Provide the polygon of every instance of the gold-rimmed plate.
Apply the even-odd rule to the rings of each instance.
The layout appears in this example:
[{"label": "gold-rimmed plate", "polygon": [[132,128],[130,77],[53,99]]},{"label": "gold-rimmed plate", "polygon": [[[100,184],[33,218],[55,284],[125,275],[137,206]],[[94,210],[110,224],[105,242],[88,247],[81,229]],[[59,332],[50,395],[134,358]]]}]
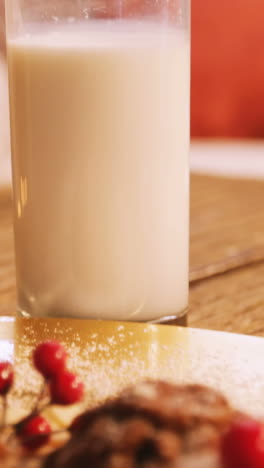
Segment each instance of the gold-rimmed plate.
[{"label": "gold-rimmed plate", "polygon": [[86,404],[91,405],[113,395],[129,384],[147,377],[164,379],[177,382],[192,382],[206,384],[223,392],[237,408],[264,417],[264,339],[226,333],[175,327],[173,326],[130,323],[63,319],[29,319],[19,318],[15,320],[2,318],[0,322],[0,359],[16,359],[16,386],[11,398],[13,407],[21,405],[25,410],[30,407],[40,388],[41,379],[31,364],[31,354],[36,344],[47,339],[54,339],[66,344],[69,356],[69,367],[80,375],[87,388]]}]

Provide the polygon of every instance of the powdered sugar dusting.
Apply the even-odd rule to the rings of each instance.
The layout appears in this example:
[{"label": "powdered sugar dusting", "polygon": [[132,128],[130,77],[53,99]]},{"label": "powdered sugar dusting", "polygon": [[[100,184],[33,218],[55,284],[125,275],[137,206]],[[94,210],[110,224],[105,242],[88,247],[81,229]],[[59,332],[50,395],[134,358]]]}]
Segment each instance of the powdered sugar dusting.
[{"label": "powdered sugar dusting", "polygon": [[156,387],[152,384],[154,383],[146,382],[142,382],[144,383],[140,383],[135,390],[135,392],[136,396],[146,398],[152,400],[150,399],[155,399],[157,394]]},{"label": "powdered sugar dusting", "polygon": [[[94,322],[94,327],[100,329],[95,332],[93,327],[87,328],[84,321],[77,325],[73,320],[74,327],[69,326],[70,321],[37,320],[29,320],[21,319],[17,328],[16,358],[17,370],[19,384],[16,388],[13,396],[20,399],[25,407],[31,408],[35,397],[39,391],[42,380],[31,364],[32,351],[37,343],[46,339],[55,339],[64,344],[68,351],[70,369],[78,374],[86,385],[86,398],[85,405],[92,405],[102,401],[115,394],[128,385],[146,377],[168,378],[168,370],[173,368],[180,357],[179,350],[175,346],[175,351],[171,350],[171,356],[166,361],[166,365],[162,366],[157,360],[157,343],[153,342],[153,329],[139,325],[112,325],[108,331],[101,329],[103,325],[98,322]],[[140,327],[145,336],[144,341],[131,327]]]},{"label": "powdered sugar dusting", "polygon": [[[31,353],[36,344],[47,339],[55,339],[63,343],[69,352],[69,368],[80,375],[86,387],[85,406],[91,406],[113,396],[126,386],[146,378],[157,378],[179,383],[195,382],[211,386],[223,392],[237,408],[258,415],[264,415],[264,376],[263,357],[264,345],[261,339],[214,332],[210,332],[155,325],[123,324],[112,322],[42,319],[18,319],[16,327],[15,351],[16,355],[16,387],[10,399],[12,407],[30,409],[33,405],[41,384],[42,380],[31,364]],[[151,391],[146,384],[138,386],[146,398],[151,398]]]}]

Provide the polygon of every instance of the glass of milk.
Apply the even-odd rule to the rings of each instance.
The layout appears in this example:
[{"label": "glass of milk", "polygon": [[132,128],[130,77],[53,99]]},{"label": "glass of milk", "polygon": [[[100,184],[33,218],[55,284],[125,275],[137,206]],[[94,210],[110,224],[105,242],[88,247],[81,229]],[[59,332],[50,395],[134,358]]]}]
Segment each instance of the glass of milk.
[{"label": "glass of milk", "polygon": [[7,31],[14,201],[14,215],[18,308],[19,313],[26,316],[42,316],[134,321],[165,321],[185,317],[188,303],[189,198],[189,99],[190,75],[189,0],[6,0]]}]

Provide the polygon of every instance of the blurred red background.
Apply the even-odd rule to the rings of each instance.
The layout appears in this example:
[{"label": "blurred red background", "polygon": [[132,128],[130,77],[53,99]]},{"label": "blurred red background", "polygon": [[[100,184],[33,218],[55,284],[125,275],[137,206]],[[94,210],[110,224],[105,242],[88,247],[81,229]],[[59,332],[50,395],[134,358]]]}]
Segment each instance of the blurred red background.
[{"label": "blurred red background", "polygon": [[[264,137],[264,0],[192,0],[192,74],[191,91],[192,95],[191,118],[191,129],[193,137],[238,137],[253,138]],[[150,0],[124,0],[124,12],[129,15],[138,14],[139,10],[143,13]],[[1,14],[3,18],[3,0],[0,0],[0,61],[1,59],[1,44],[3,48],[3,33],[1,38]],[[113,7],[117,0],[108,0],[106,4],[108,9],[106,13],[109,17],[114,14]],[[151,0],[155,5],[158,10],[165,0]],[[175,0],[169,0],[171,5],[175,5]]]},{"label": "blurred red background", "polygon": [[[191,131],[193,137],[238,137],[253,138],[264,137],[264,29],[263,25],[264,17],[264,0],[192,0],[192,76],[191,89],[192,95],[191,118]],[[148,13],[150,8],[152,12],[160,10],[164,4],[164,0],[123,0],[122,13],[130,16]],[[106,16],[116,16],[116,0],[108,0],[107,5]],[[173,0],[168,0],[171,9],[175,13],[177,9],[177,2]]]},{"label": "blurred red background", "polygon": [[192,4],[192,104],[191,120],[193,136],[214,137],[264,137],[264,0],[194,0]]}]

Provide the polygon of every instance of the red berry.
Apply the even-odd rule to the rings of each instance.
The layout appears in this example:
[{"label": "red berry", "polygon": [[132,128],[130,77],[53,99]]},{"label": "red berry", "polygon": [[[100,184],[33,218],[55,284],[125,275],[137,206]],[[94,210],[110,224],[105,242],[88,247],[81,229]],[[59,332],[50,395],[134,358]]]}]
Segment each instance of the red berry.
[{"label": "red berry", "polygon": [[28,449],[32,450],[37,449],[46,444],[50,440],[51,427],[45,418],[39,415],[27,419],[19,425],[18,434],[20,439],[23,446]]},{"label": "red berry", "polygon": [[221,452],[224,468],[264,468],[264,426],[260,423],[251,419],[244,418],[233,423],[229,430],[224,436],[221,443]]},{"label": "red berry", "polygon": [[76,375],[68,371],[66,371],[57,375],[51,382],[50,386],[51,400],[53,404],[64,405],[68,405],[73,404],[79,402],[83,398],[84,392],[84,385]]},{"label": "red berry", "polygon": [[67,354],[63,346],[59,343],[55,341],[46,341],[37,346],[33,354],[33,361],[36,368],[45,378],[50,378],[65,370]]},{"label": "red berry", "polygon": [[14,378],[13,367],[9,362],[0,362],[0,395],[4,396],[7,394],[11,387],[13,383]]}]

